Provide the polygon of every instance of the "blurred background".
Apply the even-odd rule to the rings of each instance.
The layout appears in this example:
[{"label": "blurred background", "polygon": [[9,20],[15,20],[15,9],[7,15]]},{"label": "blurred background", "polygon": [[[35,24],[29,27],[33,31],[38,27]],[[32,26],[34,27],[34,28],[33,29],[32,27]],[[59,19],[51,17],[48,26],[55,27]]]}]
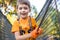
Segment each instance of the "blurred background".
[{"label": "blurred background", "polygon": [[[31,4],[31,13],[29,15],[34,18],[35,18],[38,25],[43,28],[44,31],[42,35],[41,35],[35,40],[60,40],[60,0],[29,0]],[[16,6],[16,1],[18,0],[0,0],[0,40],[15,40],[14,36],[11,32],[11,26],[12,26],[14,21],[17,19]]]}]

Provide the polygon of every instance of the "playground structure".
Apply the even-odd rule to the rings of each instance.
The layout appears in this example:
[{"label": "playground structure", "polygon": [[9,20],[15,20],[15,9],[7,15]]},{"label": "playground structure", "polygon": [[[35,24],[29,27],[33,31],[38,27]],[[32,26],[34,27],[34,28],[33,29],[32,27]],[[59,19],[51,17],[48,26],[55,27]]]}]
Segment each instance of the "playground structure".
[{"label": "playground structure", "polygon": [[[48,39],[49,37],[52,37],[53,38],[53,40],[55,40],[56,37],[58,40],[60,40],[60,11],[58,10],[57,0],[46,0],[46,3],[44,5],[42,9],[36,18],[37,23],[41,27],[43,28],[44,31],[42,35],[41,35],[37,38],[37,40],[40,40],[41,39],[44,40],[44,39]],[[0,40],[15,40],[14,35],[11,33],[11,26],[13,25],[11,24],[5,15],[2,14],[1,10],[0,10]],[[55,8],[54,8],[55,7]],[[53,37],[52,36],[53,36]],[[51,39],[52,40],[52,39]]]}]

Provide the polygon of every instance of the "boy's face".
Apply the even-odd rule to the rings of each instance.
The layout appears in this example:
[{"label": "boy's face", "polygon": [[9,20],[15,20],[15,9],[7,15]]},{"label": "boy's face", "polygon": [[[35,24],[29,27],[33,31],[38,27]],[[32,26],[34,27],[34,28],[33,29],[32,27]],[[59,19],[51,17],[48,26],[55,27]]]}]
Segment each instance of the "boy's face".
[{"label": "boy's face", "polygon": [[21,19],[22,18],[26,18],[27,17],[29,12],[30,12],[30,9],[28,5],[23,4],[19,4],[18,6],[17,13],[20,14]]}]

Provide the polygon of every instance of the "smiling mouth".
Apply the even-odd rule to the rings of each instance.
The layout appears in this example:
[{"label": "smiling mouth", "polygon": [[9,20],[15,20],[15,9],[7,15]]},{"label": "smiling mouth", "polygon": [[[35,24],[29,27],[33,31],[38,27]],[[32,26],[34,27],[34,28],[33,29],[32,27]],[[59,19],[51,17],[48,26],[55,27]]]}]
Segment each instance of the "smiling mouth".
[{"label": "smiling mouth", "polygon": [[26,13],[21,13],[21,15],[26,15]]}]

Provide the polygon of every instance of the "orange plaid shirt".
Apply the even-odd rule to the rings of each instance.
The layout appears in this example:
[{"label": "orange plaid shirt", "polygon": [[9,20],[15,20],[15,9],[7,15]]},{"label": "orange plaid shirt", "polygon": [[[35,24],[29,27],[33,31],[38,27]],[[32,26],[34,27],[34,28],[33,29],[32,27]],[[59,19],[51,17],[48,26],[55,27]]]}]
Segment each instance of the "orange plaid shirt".
[{"label": "orange plaid shirt", "polygon": [[[18,23],[17,19],[12,26],[12,30],[11,30],[13,33],[17,31],[20,31],[20,25],[22,27],[22,31],[23,29],[26,33],[24,34],[28,34],[28,32],[27,32],[30,28],[29,22],[27,21],[29,21],[29,17],[23,20],[21,17]],[[31,18],[32,27],[34,28],[38,27],[34,18]],[[36,40],[32,38],[28,38],[30,39],[26,39],[29,40]]]}]

